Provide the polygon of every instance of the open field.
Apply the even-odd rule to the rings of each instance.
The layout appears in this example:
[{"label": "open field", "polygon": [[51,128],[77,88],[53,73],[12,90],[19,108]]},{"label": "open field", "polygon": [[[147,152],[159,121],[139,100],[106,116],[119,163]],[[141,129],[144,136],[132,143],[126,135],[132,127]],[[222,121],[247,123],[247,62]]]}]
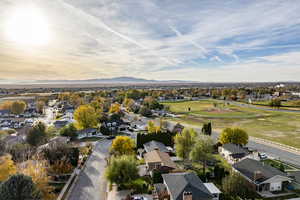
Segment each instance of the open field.
[{"label": "open field", "polygon": [[300,113],[292,113],[276,111],[269,111],[259,110],[254,108],[242,107],[235,105],[224,104],[224,102],[212,100],[204,100],[200,101],[192,101],[169,103],[164,103],[170,106],[171,111],[180,115],[180,117],[172,120],[194,125],[199,125],[200,128],[204,122],[212,121],[214,131],[220,132],[224,128],[233,126],[242,128],[246,130],[250,136],[261,138],[300,148]]}]

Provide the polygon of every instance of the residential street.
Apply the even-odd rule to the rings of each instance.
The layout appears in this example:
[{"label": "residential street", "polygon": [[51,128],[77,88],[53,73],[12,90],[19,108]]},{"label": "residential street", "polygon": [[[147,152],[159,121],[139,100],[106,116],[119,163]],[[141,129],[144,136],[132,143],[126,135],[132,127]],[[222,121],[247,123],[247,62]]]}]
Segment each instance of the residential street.
[{"label": "residential street", "polygon": [[110,145],[111,147],[111,140],[105,140],[97,142],[95,149],[86,164],[86,168],[80,173],[76,183],[74,183],[74,186],[67,199],[70,200],[105,200],[106,190],[106,181],[104,177],[104,171],[106,166],[106,162],[105,157],[108,156]]}]

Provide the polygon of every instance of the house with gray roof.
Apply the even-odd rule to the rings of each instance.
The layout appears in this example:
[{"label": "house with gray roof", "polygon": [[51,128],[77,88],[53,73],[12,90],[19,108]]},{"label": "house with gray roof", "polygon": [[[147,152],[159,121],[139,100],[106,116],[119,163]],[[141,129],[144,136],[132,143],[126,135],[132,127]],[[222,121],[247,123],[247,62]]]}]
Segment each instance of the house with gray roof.
[{"label": "house with gray roof", "polygon": [[162,143],[157,141],[151,140],[153,141],[148,142],[143,145],[145,150],[147,153],[155,150],[158,150],[162,152],[169,152],[169,151],[166,146]]},{"label": "house with gray roof", "polygon": [[269,192],[275,192],[282,191],[286,185],[290,183],[292,180],[291,178],[287,176],[287,174],[271,166],[255,160],[248,158],[246,158],[238,162],[233,165],[234,170],[243,176],[246,180],[250,182],[258,193],[263,196]]},{"label": "house with gray roof", "polygon": [[192,172],[185,172],[181,173],[174,173],[164,174],[162,175],[163,179],[163,184],[155,184],[155,188],[157,188],[155,198],[157,199],[166,198],[172,200],[218,200],[215,197],[209,190],[196,174]]},{"label": "house with gray roof", "polygon": [[242,146],[230,143],[228,143],[219,147],[219,153],[231,164],[233,164],[239,161],[243,158],[249,154],[249,151],[243,147]]}]

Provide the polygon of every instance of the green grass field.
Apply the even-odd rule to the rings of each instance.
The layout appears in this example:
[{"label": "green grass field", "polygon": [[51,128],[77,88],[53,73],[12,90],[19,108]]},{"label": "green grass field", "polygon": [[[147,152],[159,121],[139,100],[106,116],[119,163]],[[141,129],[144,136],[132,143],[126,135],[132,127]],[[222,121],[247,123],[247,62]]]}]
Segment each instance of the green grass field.
[{"label": "green grass field", "polygon": [[220,132],[223,129],[227,127],[239,127],[245,129],[249,135],[282,143],[288,145],[300,148],[300,114],[275,111],[268,111],[258,110],[254,108],[246,108],[233,105],[224,104],[224,102],[212,100],[205,100],[201,101],[192,101],[168,103],[164,103],[169,106],[171,111],[180,115],[180,118],[171,119],[173,120],[188,124],[200,126],[205,122],[211,121],[213,125],[213,129]]}]

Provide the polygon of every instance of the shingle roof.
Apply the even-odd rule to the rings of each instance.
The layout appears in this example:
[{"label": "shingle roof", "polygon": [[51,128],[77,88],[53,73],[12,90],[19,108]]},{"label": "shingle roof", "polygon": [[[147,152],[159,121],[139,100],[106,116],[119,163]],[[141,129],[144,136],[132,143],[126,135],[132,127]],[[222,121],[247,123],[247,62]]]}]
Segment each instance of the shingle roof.
[{"label": "shingle roof", "polygon": [[162,163],[162,166],[165,166],[176,169],[177,168],[176,164],[172,161],[170,157],[167,153],[156,150],[149,152],[144,155],[144,160],[145,158],[146,163],[154,163],[152,162],[158,163]]},{"label": "shingle roof", "polygon": [[235,144],[229,143],[225,144],[223,146],[224,149],[232,153],[233,154],[247,154],[248,152],[247,150],[240,146]]},{"label": "shingle roof", "polygon": [[191,192],[192,194],[192,200],[208,200],[212,199],[212,195],[208,190],[203,183],[195,173],[187,172],[183,173],[177,173],[163,174],[162,176],[170,194],[173,200],[182,200],[183,198],[183,193],[186,192]]},{"label": "shingle roof", "polygon": [[250,159],[251,158],[247,158],[235,164],[234,163],[233,168],[234,168],[240,172],[242,174],[250,179],[250,180],[254,181],[255,177],[254,177],[256,172],[260,172],[263,177],[255,182],[262,182],[275,176],[278,175],[286,177],[287,175],[283,172],[282,172],[275,168],[263,163],[256,160]]},{"label": "shingle roof", "polygon": [[152,141],[149,142],[144,144],[145,145],[143,145],[146,152],[150,152],[154,150],[158,150],[162,152],[168,152],[168,150],[164,144],[163,143],[152,140]]}]

